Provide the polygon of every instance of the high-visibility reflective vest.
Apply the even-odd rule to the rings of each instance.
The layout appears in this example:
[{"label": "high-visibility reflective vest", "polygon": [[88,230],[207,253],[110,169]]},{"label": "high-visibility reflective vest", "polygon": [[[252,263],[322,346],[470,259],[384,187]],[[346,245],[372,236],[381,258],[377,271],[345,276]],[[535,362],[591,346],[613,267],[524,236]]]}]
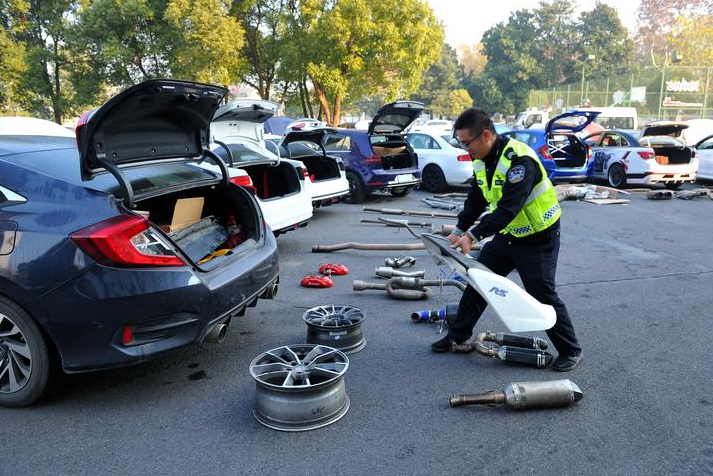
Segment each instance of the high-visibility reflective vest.
[{"label": "high-visibility reflective vest", "polygon": [[549,179],[545,170],[532,149],[525,144],[511,138],[505,146],[499,159],[492,179],[492,183],[488,185],[485,163],[479,159],[474,160],[473,164],[475,180],[489,204],[490,212],[495,210],[502,195],[502,188],[505,183],[512,164],[511,156],[527,156],[532,158],[538,166],[542,177],[539,183],[537,183],[527,198],[524,206],[511,222],[500,232],[504,234],[509,233],[516,237],[524,237],[545,230],[557,221],[561,215],[561,210],[554,187]]}]

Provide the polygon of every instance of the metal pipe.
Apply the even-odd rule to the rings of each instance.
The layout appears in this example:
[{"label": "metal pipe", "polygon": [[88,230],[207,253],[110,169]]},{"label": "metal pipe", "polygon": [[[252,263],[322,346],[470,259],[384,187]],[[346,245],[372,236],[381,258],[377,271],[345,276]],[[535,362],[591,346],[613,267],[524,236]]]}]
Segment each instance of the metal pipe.
[{"label": "metal pipe", "polygon": [[[497,359],[501,361],[532,366],[539,368],[545,368],[551,363],[553,355],[541,349],[547,348],[547,343],[541,339],[507,334],[495,334],[487,332],[478,334],[474,340],[460,344],[453,344],[452,351],[460,353],[469,353],[475,351],[482,355]],[[511,345],[497,345],[506,342]]]},{"label": "metal pipe", "polygon": [[379,224],[391,227],[397,227],[401,228],[406,227],[405,225],[412,227],[416,227],[429,228],[429,233],[446,236],[452,233],[455,229],[455,225],[445,224],[439,226],[429,222],[415,222],[404,220],[388,220],[381,218],[378,220],[373,220],[362,218],[360,221],[364,223]]},{"label": "metal pipe", "polygon": [[482,394],[472,394],[452,395],[449,399],[450,405],[454,407],[465,405],[480,404],[504,404],[514,410],[522,410],[538,408],[545,408],[568,407],[579,401],[583,398],[583,393],[577,384],[567,379],[553,381],[537,382],[527,382],[511,383],[502,391],[491,390]]},{"label": "metal pipe", "polygon": [[468,194],[467,193],[457,192],[451,192],[453,193],[435,194],[432,196],[435,198],[467,198]]},{"label": "metal pipe", "polygon": [[464,205],[460,204],[457,204],[450,202],[442,200],[430,198],[422,198],[420,201],[433,208],[436,208],[448,210],[456,210],[460,211]]},{"label": "metal pipe", "polygon": [[370,283],[358,280],[353,281],[353,288],[356,292],[368,289],[382,290],[386,290],[388,296],[395,299],[412,300],[417,300],[429,298],[432,293],[428,286],[453,286],[457,287],[462,291],[466,288],[465,284],[455,280],[449,280],[439,279],[427,280],[419,278],[403,277],[395,277],[388,280],[385,284],[375,283]]},{"label": "metal pipe", "polygon": [[451,303],[446,305],[446,307],[433,310],[424,310],[416,311],[411,314],[411,319],[413,323],[428,322],[435,322],[444,320],[449,321],[453,319],[457,314],[458,308],[458,304]]},{"label": "metal pipe", "polygon": [[384,261],[385,265],[394,268],[400,268],[406,266],[412,267],[416,263],[417,259],[410,256],[399,258],[385,258]]},{"label": "metal pipe", "polygon": [[[399,224],[384,222],[379,220],[374,220],[365,218],[361,218],[360,222],[365,223],[376,224],[388,226],[393,227],[403,227]],[[424,222],[406,221],[406,224],[413,227],[433,228],[434,224],[430,222]]]},{"label": "metal pipe", "polygon": [[476,338],[477,341],[490,341],[500,345],[507,345],[524,348],[540,349],[543,350],[548,347],[547,341],[539,338],[522,336],[504,333],[493,333],[489,331],[487,332],[478,334]]},{"label": "metal pipe", "polygon": [[339,251],[341,250],[352,249],[372,251],[389,250],[421,250],[425,249],[424,243],[400,244],[381,244],[365,243],[350,242],[346,243],[341,243],[330,245],[316,245],[312,247],[312,253]]},{"label": "metal pipe", "polygon": [[404,277],[425,278],[425,270],[422,270],[410,272],[396,270],[390,267],[376,267],[375,270],[375,276],[385,278],[400,277]]},{"label": "metal pipe", "polygon": [[456,218],[459,216],[453,213],[433,212],[414,210],[409,210],[386,208],[364,207],[364,211],[367,212],[396,215],[423,216],[427,217]]}]

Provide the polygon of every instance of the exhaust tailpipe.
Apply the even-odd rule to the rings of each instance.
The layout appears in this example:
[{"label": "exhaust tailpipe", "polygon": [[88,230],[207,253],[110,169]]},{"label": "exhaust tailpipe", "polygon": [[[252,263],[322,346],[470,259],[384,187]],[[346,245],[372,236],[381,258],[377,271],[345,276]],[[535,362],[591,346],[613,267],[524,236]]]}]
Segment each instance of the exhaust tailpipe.
[{"label": "exhaust tailpipe", "polygon": [[272,283],[266,288],[260,296],[260,298],[265,299],[273,299],[277,294],[279,285],[276,283]]},{"label": "exhaust tailpipe", "polygon": [[218,344],[223,342],[227,333],[228,326],[224,323],[221,323],[214,326],[208,334],[204,337],[204,342],[213,343],[218,343]]}]

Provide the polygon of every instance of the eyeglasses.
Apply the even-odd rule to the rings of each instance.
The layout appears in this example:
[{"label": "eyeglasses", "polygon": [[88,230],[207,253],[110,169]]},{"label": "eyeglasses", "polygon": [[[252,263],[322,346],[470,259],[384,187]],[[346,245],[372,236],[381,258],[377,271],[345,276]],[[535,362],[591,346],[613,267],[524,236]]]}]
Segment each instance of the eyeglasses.
[{"label": "eyeglasses", "polygon": [[481,135],[485,130],[486,129],[484,129],[472,138],[465,142],[463,142],[459,140],[458,143],[462,149],[468,149],[469,145]]}]

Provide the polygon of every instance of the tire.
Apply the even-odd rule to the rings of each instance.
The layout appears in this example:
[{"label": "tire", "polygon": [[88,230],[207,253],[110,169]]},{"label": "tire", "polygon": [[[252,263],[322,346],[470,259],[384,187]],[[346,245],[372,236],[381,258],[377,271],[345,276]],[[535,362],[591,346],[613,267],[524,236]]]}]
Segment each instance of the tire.
[{"label": "tire", "polygon": [[433,165],[427,165],[422,172],[422,178],[421,187],[428,192],[435,193],[443,192],[447,187],[447,183],[444,175],[440,167]]},{"label": "tire", "polygon": [[414,187],[408,186],[407,187],[393,188],[389,190],[390,194],[395,197],[404,197],[411,193]]},{"label": "tire", "polygon": [[346,177],[349,183],[349,193],[345,201],[348,203],[355,204],[363,202],[366,195],[365,188],[362,180],[360,176],[355,173],[351,171],[346,171]]},{"label": "tire", "polygon": [[607,179],[610,186],[614,188],[622,188],[626,186],[626,174],[622,164],[616,163],[610,166],[607,173]]},{"label": "tire", "polygon": [[32,318],[19,306],[6,298],[0,297],[0,405],[16,407],[26,406],[34,403],[44,395],[55,372],[50,352],[45,339],[39,328]]}]

